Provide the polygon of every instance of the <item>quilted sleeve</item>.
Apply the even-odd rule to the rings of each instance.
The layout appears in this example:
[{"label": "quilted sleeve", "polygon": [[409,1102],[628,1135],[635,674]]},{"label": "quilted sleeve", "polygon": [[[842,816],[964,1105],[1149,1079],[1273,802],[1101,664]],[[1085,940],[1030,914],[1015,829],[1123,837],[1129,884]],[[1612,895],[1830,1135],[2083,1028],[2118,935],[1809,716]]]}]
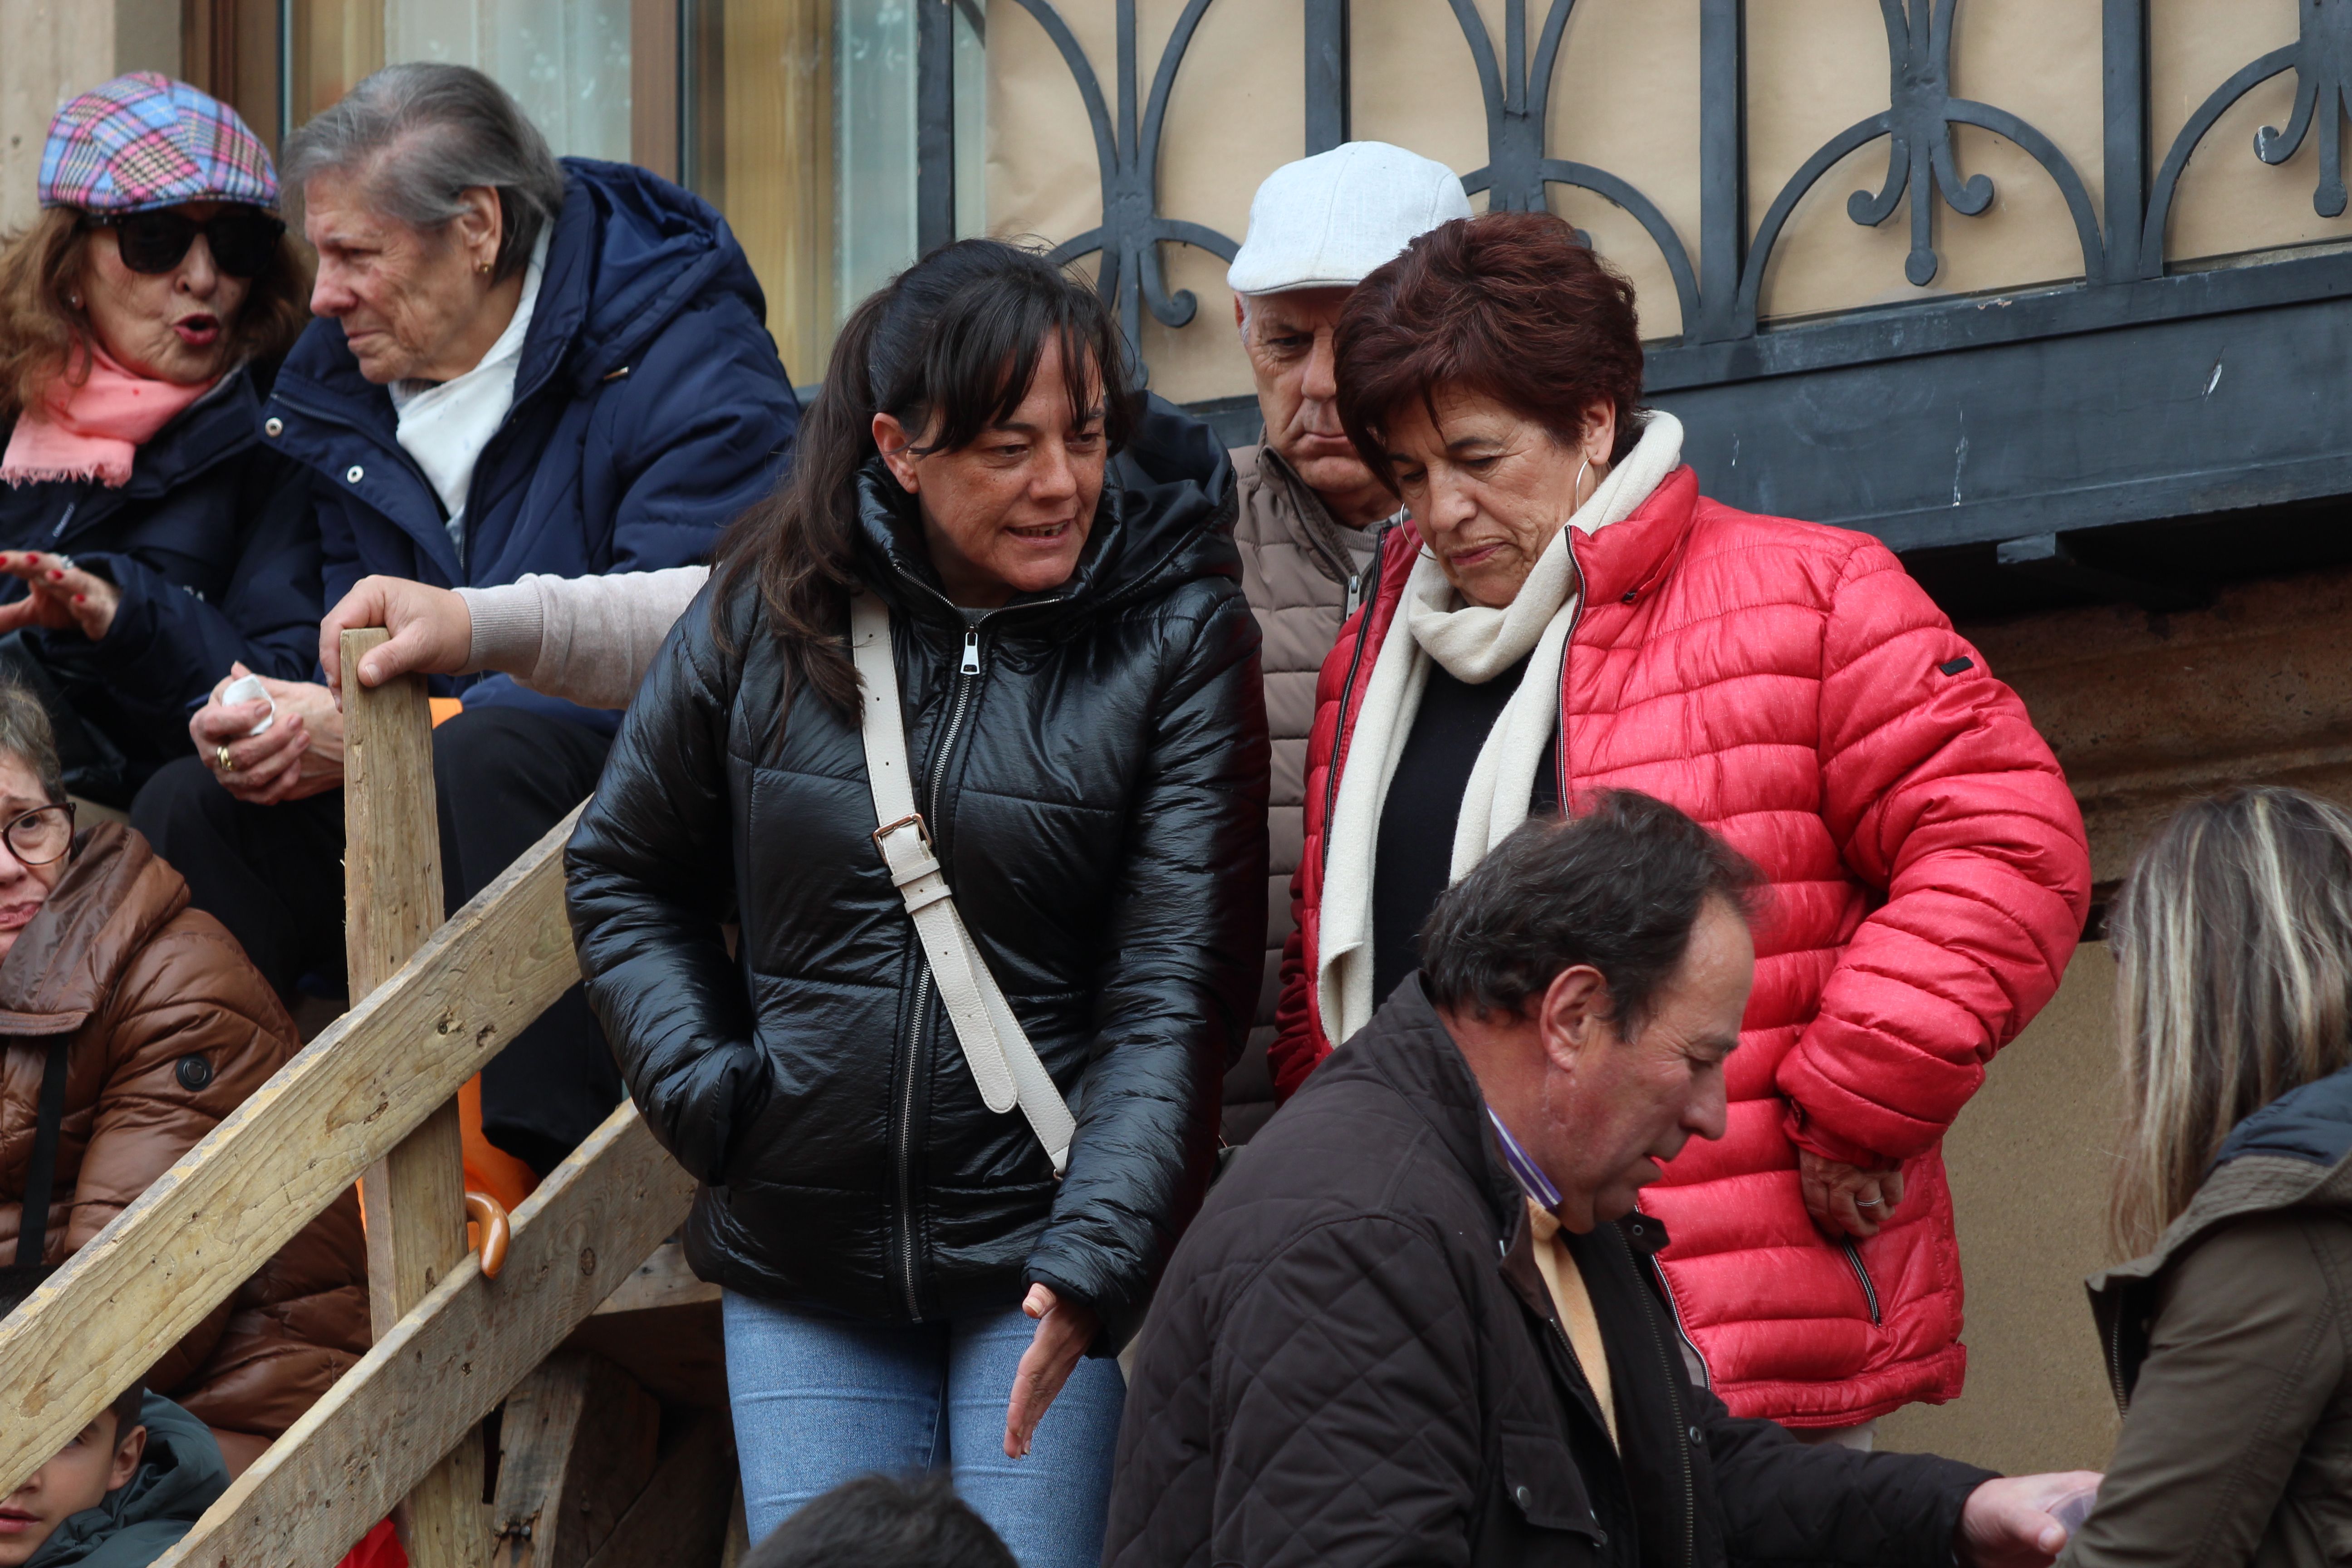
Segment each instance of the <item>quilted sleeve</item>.
[{"label": "quilted sleeve", "polygon": [[1834,589],[1824,628],[1819,722],[1823,817],[1850,870],[1885,899],[1857,930],[1824,984],[1818,1015],[1777,1071],[1778,1087],[1790,1102],[1790,1136],[1819,1154],[1853,1163],[1907,1159],[1935,1145],[1980,1083],[1988,1059],[2019,1033],[2052,995],[2078,940],[2088,904],[2090,872],[2083,820],[2058,764],[2018,700],[1883,546],[1865,542],[1849,560]]},{"label": "quilted sleeve", "polygon": [[1234,1302],[1215,1340],[1211,1386],[1220,1393],[1209,1561],[1263,1568],[1467,1564],[1472,1525],[1484,1482],[1477,1402],[1479,1344],[1469,1294],[1441,1288],[1454,1274],[1439,1242],[1417,1226],[1391,1216],[1366,1215],[1308,1228],[1265,1266]]},{"label": "quilted sleeve", "polygon": [[1784,1564],[1870,1565],[1874,1568],[1952,1568],[1957,1527],[1969,1495],[1995,1473],[1929,1455],[1875,1453],[1800,1442],[1772,1421],[1733,1417],[1711,1392],[1690,1390],[1698,1402],[1713,1479],[1722,1510],[1727,1559],[1734,1568],[1778,1568]]},{"label": "quilted sleeve", "polygon": [[720,1182],[739,1129],[750,1122],[772,1089],[764,1058],[753,1042],[754,1018],[721,925],[730,915],[729,879],[710,868],[728,865],[731,838],[729,752],[730,721],[740,662],[721,657],[714,645],[707,592],[672,629],[620,728],[600,783],[565,848],[566,902],[589,1000],[637,1106],[656,1139],[698,1182]]},{"label": "quilted sleeve", "polygon": [[1170,622],[1180,645],[1150,722],[1150,750],[1129,813],[1109,947],[1096,1000],[1096,1048],[1072,1099],[1078,1118],[1066,1175],[1055,1191],[1052,1217],[1028,1259],[1028,1279],[1093,1306],[1106,1328],[1098,1350],[1115,1352],[1139,1325],[1168,1253],[1199,1205],[1213,1165],[1221,1081],[1245,1041],[1264,961],[1269,766],[1256,621],[1237,591],[1223,586],[1197,622]]}]

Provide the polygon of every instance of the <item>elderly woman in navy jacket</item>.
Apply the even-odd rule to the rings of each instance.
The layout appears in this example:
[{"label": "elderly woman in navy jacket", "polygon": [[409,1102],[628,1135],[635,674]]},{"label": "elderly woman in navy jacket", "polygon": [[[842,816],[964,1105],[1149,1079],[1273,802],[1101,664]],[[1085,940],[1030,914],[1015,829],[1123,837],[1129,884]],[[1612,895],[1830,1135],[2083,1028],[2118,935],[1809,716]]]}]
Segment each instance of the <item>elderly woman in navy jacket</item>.
[{"label": "elderly woman in navy jacket", "polygon": [[[554,157],[504,89],[465,67],[410,63],[380,70],[288,141],[287,178],[303,188],[306,231],[320,258],[311,326],[289,358],[264,412],[264,441],[310,470],[330,602],[373,573],[450,587],[503,584],[529,572],[568,576],[668,567],[705,558],[722,526],[772,488],[789,456],[799,408],[763,321],[764,301],[741,249],[719,215],[696,197],[635,167]],[[189,722],[197,754],[160,773],[140,796],[132,817],[281,990],[341,968],[341,729],[331,692],[310,682],[265,683],[268,702],[213,700]],[[480,889],[592,791],[619,717],[546,699],[496,676],[435,684],[465,707],[435,732],[444,872],[450,907]],[[622,1094],[610,1054],[575,991],[521,1036],[483,1076],[484,1131],[491,1142],[544,1172],[602,1120]]]},{"label": "elderly woman in navy jacket", "polygon": [[181,81],[135,72],[70,100],[53,118],[41,161],[39,217],[0,247],[0,662],[44,699],[74,793],[118,807],[162,764],[184,754],[186,720],[234,661],[289,679],[310,671],[320,605],[317,532],[302,470],[264,447],[259,403],[266,377],[305,326],[308,270],[277,215],[280,190],[268,153],[232,110]]}]

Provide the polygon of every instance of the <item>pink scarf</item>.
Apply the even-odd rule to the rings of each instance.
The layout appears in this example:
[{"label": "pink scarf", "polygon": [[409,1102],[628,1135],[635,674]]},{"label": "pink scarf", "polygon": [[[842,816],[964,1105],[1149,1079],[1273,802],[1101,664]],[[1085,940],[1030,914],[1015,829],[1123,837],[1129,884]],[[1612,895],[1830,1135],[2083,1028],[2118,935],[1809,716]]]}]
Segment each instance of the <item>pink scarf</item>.
[{"label": "pink scarf", "polygon": [[187,387],[134,374],[95,346],[89,374],[79,386],[59,376],[37,409],[28,409],[19,417],[0,463],[0,479],[13,485],[43,481],[95,479],[110,488],[120,488],[130,480],[137,448],[209,390],[213,382]]}]

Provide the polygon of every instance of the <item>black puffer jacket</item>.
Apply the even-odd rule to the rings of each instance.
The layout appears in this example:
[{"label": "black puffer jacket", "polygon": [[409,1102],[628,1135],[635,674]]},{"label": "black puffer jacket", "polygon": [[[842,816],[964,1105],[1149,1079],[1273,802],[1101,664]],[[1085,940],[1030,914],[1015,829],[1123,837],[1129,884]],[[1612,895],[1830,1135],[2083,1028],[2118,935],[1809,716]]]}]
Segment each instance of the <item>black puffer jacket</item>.
[{"label": "black puffer jacket", "polygon": [[[650,1127],[703,1185],[687,1231],[688,1256],[699,1276],[749,1294],[898,1322],[1010,1306],[1026,1282],[1043,1282],[1097,1309],[1114,1349],[1136,1325],[1166,1256],[1200,1200],[1213,1156],[1220,1079],[1247,1031],[1262,955],[1268,754],[1255,624],[1240,590],[1229,462],[1205,428],[1157,404],[1134,444],[1116,461],[1076,575],[1064,588],[968,615],[940,595],[910,501],[875,463],[864,482],[863,580],[887,599],[917,793],[965,922],[1079,1122],[1066,1180],[1058,1184],[1025,1119],[986,1110],[926,975],[921,946],[870,837],[877,825],[857,728],[803,693],[785,707],[778,656],[750,586],[719,605],[737,654],[721,653],[708,592],[674,628],[625,721],[599,788],[567,850],[570,910],[590,997]],[[730,958],[720,928],[740,919],[739,957]]]},{"label": "black puffer jacket", "polygon": [[1416,979],[1409,979],[1249,1144],[1177,1254],[1136,1366],[1122,1425],[1104,1562],[1111,1568],[1432,1565],[1578,1564],[1587,1568],[1758,1568],[1792,1564],[1950,1568],[1962,1505],[1990,1473],[1940,1458],[1805,1446],[1770,1421],[1738,1418],[1688,1378],[1654,1258],[1667,1241],[1656,1219],[1637,1214],[1569,1240],[1606,1346],[1621,1447],[1613,1444],[1538,1268],[1526,1198],[1502,1162],[1477,1083]]}]

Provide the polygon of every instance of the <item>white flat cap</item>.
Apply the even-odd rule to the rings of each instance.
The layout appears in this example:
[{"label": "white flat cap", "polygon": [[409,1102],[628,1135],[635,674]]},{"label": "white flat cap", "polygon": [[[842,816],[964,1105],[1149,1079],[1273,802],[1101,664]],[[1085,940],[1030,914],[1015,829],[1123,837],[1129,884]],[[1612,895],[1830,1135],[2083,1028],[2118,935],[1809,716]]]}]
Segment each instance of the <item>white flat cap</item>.
[{"label": "white flat cap", "polygon": [[1362,140],[1282,166],[1266,178],[1254,196],[1245,239],[1230,267],[1227,282],[1238,293],[1257,296],[1310,288],[1351,287],[1402,252],[1413,238],[1448,221],[1472,216],[1460,179],[1447,166],[1391,144]]}]

